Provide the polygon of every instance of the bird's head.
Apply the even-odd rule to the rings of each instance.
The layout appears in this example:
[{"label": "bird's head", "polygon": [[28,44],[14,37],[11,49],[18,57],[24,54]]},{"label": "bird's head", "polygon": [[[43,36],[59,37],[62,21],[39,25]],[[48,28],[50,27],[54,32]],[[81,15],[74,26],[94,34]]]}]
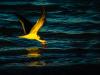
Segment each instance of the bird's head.
[{"label": "bird's head", "polygon": [[46,40],[41,40],[42,47],[44,48],[48,47],[46,46],[47,42]]}]

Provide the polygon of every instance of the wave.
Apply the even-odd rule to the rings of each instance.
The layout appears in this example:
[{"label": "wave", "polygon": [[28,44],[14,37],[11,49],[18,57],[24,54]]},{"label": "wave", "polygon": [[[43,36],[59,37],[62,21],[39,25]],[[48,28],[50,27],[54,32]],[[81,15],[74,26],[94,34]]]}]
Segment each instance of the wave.
[{"label": "wave", "polygon": [[58,55],[56,54],[60,55],[64,54],[62,55],[66,54],[64,55],[72,53],[78,54],[91,53],[98,53],[99,55],[100,51],[99,48],[45,48],[31,47],[22,48],[18,47],[20,48],[16,47],[18,48],[1,48],[0,51],[0,56],[10,56],[23,55],[30,53],[35,53],[35,52],[43,54],[42,53],[52,54],[53,56],[53,54]]},{"label": "wave", "polygon": [[[20,49],[16,50],[18,49],[15,50],[11,49],[13,50],[0,51],[0,65],[7,65],[11,66],[9,64],[13,65],[14,63],[18,63],[15,65],[23,63],[25,67],[26,66],[28,66],[25,64],[29,63],[33,63],[32,62],[35,64],[32,64],[35,66],[36,64],[34,63],[36,61],[38,62],[41,61],[47,64],[44,66],[48,66],[55,65],[53,66],[66,65],[77,64],[81,63],[79,64],[93,63],[95,61],[99,63],[100,62],[99,60],[99,56],[100,52],[99,49],[80,49],[76,48],[75,50],[75,48],[71,49],[63,49],[57,48],[59,49],[55,48],[46,48],[48,49],[38,48],[33,47],[31,48]],[[35,52],[39,52],[40,56],[37,56],[37,57],[33,55],[30,55],[35,53],[38,54]]]},{"label": "wave", "polygon": [[[63,33],[59,33],[55,32],[57,33],[53,32],[54,33],[50,32],[42,32],[44,33],[40,32],[41,37],[42,36],[47,37],[49,36],[51,37],[62,38],[60,37],[65,38],[71,38],[84,39],[95,38],[99,38],[100,33],[87,33],[87,32],[76,34]],[[50,35],[51,35],[52,36],[50,36]]]},{"label": "wave", "polygon": [[9,11],[13,11],[11,12],[18,11],[23,11],[28,12],[26,10],[32,11],[36,10],[34,11],[38,10],[37,11],[39,10],[40,11],[42,6],[44,6],[47,11],[54,11],[55,9],[55,11],[59,9],[59,5],[55,4],[48,5],[50,4],[46,5],[38,5],[28,4],[24,4],[12,5],[0,4],[0,8],[0,12],[3,12],[1,10],[6,11],[6,10]]},{"label": "wave", "polygon": [[[100,33],[98,32],[85,32],[77,33],[71,34],[73,33],[67,33],[67,31],[65,32],[57,32],[51,31],[53,32],[39,32],[39,35],[47,38],[50,36],[51,39],[52,37],[55,38],[67,38],[80,39],[88,39],[92,38],[90,39],[95,38],[93,39],[98,38],[96,39],[100,38],[99,35],[100,37]],[[17,28],[12,28],[14,29],[10,28],[12,29],[8,28],[0,28],[1,32],[0,35],[3,36],[17,36],[19,34],[20,36],[22,32],[23,35],[21,28],[20,30]]]},{"label": "wave", "polygon": [[0,2],[0,4],[5,5],[25,5],[29,4],[34,5],[53,5],[57,3],[44,2],[40,2],[36,1],[33,2],[31,1],[25,2],[27,1],[20,1],[14,2],[16,1],[13,1],[9,2]]}]

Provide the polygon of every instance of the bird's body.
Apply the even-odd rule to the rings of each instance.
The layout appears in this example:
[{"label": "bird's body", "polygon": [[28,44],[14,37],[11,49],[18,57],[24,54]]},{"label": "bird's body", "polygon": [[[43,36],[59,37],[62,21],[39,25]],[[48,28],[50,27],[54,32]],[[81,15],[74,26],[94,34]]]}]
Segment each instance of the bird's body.
[{"label": "bird's body", "polygon": [[28,35],[18,36],[19,38],[23,38],[31,40],[36,40],[40,42],[41,42],[42,45],[45,45],[46,44],[46,40],[44,40],[40,39],[40,36],[36,34],[26,34]]},{"label": "bird's body", "polygon": [[37,40],[41,38],[36,34],[26,34],[28,35],[18,36],[20,38],[24,38],[32,40]]},{"label": "bird's body", "polygon": [[[19,18],[19,20],[21,24],[25,35],[19,36],[17,37],[22,38],[23,38],[31,40],[35,40],[39,41],[42,45],[43,47],[46,43],[46,40],[42,40],[38,34],[38,32],[43,25],[45,21],[45,15],[43,10],[42,16],[39,18],[34,26],[30,25],[33,27],[29,29],[31,30],[28,29],[29,32],[26,31],[28,27],[27,25],[29,24],[27,20],[20,15],[17,14],[17,15]],[[25,29],[25,24],[27,27]],[[27,24],[24,23],[27,21]],[[21,19],[22,19],[22,20],[21,21]]]}]

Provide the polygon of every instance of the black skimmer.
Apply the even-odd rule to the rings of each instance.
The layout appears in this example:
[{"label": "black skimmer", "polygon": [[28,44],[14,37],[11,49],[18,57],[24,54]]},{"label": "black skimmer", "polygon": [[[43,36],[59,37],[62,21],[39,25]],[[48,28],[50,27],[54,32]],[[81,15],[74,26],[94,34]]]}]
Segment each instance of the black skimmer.
[{"label": "black skimmer", "polygon": [[28,21],[25,17],[16,13],[15,15],[18,17],[20,23],[21,23],[24,33],[24,35],[20,36],[17,37],[22,38],[33,40],[36,40],[40,42],[43,47],[46,47],[46,40],[42,40],[40,36],[39,37],[38,32],[43,25],[46,19],[45,15],[45,11],[43,8],[42,13],[42,15],[40,17],[37,21],[35,25],[34,25]]}]

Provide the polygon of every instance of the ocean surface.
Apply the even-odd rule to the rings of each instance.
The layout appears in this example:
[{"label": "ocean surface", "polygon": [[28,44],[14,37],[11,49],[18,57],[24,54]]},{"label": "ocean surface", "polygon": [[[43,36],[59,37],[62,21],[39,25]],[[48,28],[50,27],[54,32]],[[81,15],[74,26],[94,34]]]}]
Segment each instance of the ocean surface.
[{"label": "ocean surface", "polygon": [[[10,67],[16,68],[21,67],[33,67],[41,68],[39,67],[59,66],[69,66],[81,64],[100,64],[100,14],[99,1],[91,0],[52,0],[43,0],[41,1],[37,0],[31,1],[33,0],[27,1],[28,0],[22,1],[17,0],[16,2],[8,0],[10,1],[5,0],[7,1],[1,1],[0,4],[0,69],[6,69]],[[46,11],[46,21],[44,25],[41,29],[38,34],[46,40],[47,40],[47,48],[42,48],[40,43],[37,41],[18,38],[17,36],[22,35],[23,35],[23,31],[20,23],[14,13],[14,12],[18,13],[22,15],[28,19],[34,24],[40,16],[42,7],[43,5]]]}]

